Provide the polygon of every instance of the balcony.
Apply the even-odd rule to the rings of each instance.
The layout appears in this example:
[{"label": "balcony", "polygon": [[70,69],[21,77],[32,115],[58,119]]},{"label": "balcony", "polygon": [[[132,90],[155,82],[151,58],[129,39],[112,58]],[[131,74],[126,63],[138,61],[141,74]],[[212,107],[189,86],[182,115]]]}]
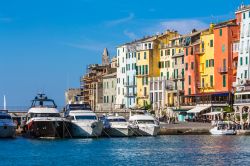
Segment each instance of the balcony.
[{"label": "balcony", "polygon": [[246,103],[250,103],[250,99],[237,99],[233,102],[236,104]]},{"label": "balcony", "polygon": [[205,53],[205,48],[201,48],[203,49],[195,49],[195,54],[202,55]]},{"label": "balcony", "polygon": [[184,79],[184,75],[179,75],[175,77],[171,77],[170,80],[175,81],[179,80],[183,80]]},{"label": "balcony", "polygon": [[179,52],[181,53],[177,53],[172,56],[174,58],[175,57],[179,57],[184,56],[184,52]]},{"label": "balcony", "polygon": [[135,82],[125,82],[125,87],[132,87],[136,86]]},{"label": "balcony", "polygon": [[226,67],[221,67],[223,68],[218,68],[218,72],[222,74],[224,74],[228,72],[228,68]]},{"label": "balcony", "polygon": [[136,93],[131,93],[133,92],[129,93],[125,93],[125,95],[123,96],[128,97],[136,97]]}]

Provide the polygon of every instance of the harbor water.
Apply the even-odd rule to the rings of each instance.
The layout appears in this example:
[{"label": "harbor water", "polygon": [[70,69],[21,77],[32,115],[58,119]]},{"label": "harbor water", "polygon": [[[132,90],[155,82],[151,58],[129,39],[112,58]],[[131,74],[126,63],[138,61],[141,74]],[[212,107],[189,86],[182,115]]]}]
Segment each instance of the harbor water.
[{"label": "harbor water", "polygon": [[250,161],[250,137],[246,136],[232,136],[186,135],[180,136],[167,136],[147,137],[125,138],[111,138],[89,139],[69,139],[47,140],[43,140],[27,139],[20,137],[13,139],[0,139],[0,165],[6,166],[11,165],[32,165],[36,166],[75,165],[79,166],[80,165],[234,165],[238,164],[243,165],[249,165]]}]

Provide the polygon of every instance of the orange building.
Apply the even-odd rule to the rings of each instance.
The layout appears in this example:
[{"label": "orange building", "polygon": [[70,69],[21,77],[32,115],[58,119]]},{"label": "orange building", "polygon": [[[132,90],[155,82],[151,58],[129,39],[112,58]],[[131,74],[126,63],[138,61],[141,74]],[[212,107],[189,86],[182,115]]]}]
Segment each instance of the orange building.
[{"label": "orange building", "polygon": [[189,35],[187,35],[183,38],[185,38],[185,44],[184,42],[185,47],[184,52],[185,72],[185,86],[184,91],[185,89],[185,94],[183,95],[188,96],[193,95],[199,93],[199,85],[200,87],[199,81],[200,83],[199,67],[200,61],[199,63],[200,45],[200,37],[201,31],[198,32],[194,31]]},{"label": "orange building", "polygon": [[239,36],[240,28],[238,24],[236,24],[236,20],[229,20],[231,21],[224,22],[216,25],[214,29],[214,77],[216,81],[214,85],[215,92],[231,92],[232,90],[232,85],[236,80],[237,61],[238,57],[238,50]]}]

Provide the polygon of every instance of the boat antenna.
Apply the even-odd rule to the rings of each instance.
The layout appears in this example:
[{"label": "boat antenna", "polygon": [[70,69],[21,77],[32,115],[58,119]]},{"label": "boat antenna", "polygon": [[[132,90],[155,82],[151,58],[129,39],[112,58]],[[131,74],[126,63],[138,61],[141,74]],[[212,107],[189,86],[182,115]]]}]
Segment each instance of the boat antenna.
[{"label": "boat antenna", "polygon": [[3,105],[4,103],[3,107],[4,105],[4,110],[7,110],[6,105],[6,96],[4,94],[4,101]]}]

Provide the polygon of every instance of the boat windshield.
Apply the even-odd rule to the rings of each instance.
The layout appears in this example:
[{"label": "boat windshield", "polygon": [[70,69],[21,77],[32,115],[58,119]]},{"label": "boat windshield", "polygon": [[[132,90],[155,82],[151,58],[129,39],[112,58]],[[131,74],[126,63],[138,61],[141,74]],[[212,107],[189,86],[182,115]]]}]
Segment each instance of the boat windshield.
[{"label": "boat windshield", "polygon": [[121,118],[118,118],[114,119],[108,119],[109,122],[126,122],[126,119]]},{"label": "boat windshield", "polygon": [[154,120],[137,120],[138,124],[154,124],[155,123]]},{"label": "boat windshield", "polygon": [[88,116],[81,116],[83,115],[79,116],[80,115],[74,117],[76,118],[74,119],[79,120],[96,120],[97,119],[96,116],[90,116],[92,115]]},{"label": "boat windshield", "polygon": [[91,110],[91,106],[88,104],[71,104],[69,105],[68,105],[66,109],[69,110]]},{"label": "boat windshield", "polygon": [[46,94],[38,94],[38,97],[37,95],[33,101],[32,99],[32,103],[31,107],[46,107],[53,108],[57,108],[56,104],[55,104],[54,100],[47,98],[48,97],[44,95]]},{"label": "boat windshield", "polygon": [[11,119],[11,116],[9,115],[0,115],[0,119]]},{"label": "boat windshield", "polygon": [[31,116],[31,118],[36,117],[60,117],[60,114],[58,113],[32,113]]}]

